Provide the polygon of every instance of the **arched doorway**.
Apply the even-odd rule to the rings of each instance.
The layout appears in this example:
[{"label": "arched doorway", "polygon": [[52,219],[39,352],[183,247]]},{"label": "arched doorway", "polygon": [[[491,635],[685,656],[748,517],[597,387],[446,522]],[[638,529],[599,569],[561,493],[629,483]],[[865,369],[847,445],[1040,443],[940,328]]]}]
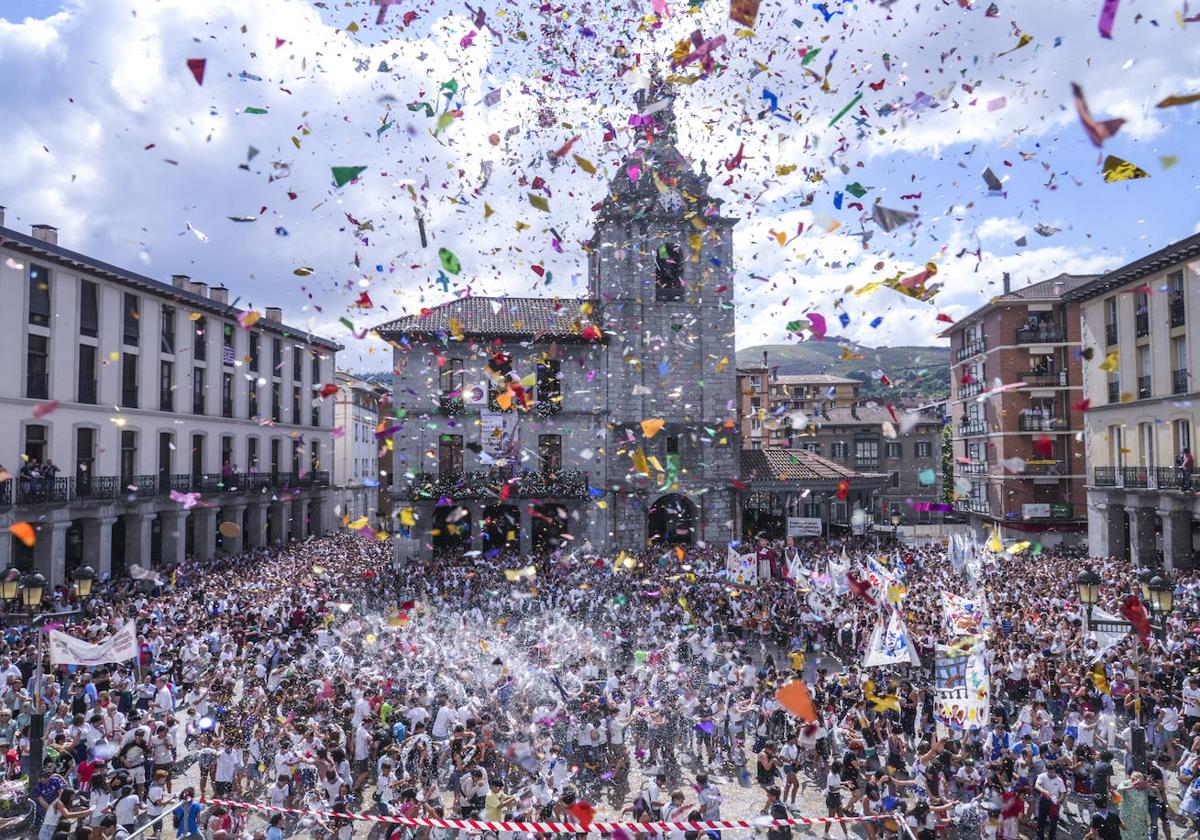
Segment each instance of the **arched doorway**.
[{"label": "arched doorway", "polygon": [[696,509],[694,503],[684,495],[674,493],[661,496],[647,511],[647,536],[649,541],[656,544],[692,544],[696,522]]},{"label": "arched doorway", "polygon": [[569,532],[569,512],[565,505],[549,502],[535,505],[531,511],[531,544],[535,552],[553,551],[562,547],[567,541],[566,536]]},{"label": "arched doorway", "polygon": [[469,546],[471,530],[471,519],[469,511],[464,507],[453,505],[447,505],[434,508],[431,529],[431,540],[435,553],[464,550]]},{"label": "arched doorway", "polygon": [[519,545],[519,511],[514,505],[491,505],[483,508],[481,522],[484,554],[490,551],[512,548],[516,549]]}]

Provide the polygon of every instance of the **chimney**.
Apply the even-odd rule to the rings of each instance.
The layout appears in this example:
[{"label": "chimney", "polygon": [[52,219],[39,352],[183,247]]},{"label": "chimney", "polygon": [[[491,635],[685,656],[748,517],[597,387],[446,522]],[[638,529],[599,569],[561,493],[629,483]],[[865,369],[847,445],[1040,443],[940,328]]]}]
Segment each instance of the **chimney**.
[{"label": "chimney", "polygon": [[207,297],[207,283],[197,281],[191,284],[191,292],[202,297]]},{"label": "chimney", "polygon": [[32,238],[54,245],[58,244],[58,233],[56,228],[49,225],[37,224],[32,226]]},{"label": "chimney", "polygon": [[182,274],[177,274],[171,276],[172,284],[175,288],[190,292],[191,288],[190,276]]},{"label": "chimney", "polygon": [[1003,272],[1003,291],[1007,296],[1011,291],[1011,277],[1009,272]]},{"label": "chimney", "polygon": [[282,323],[282,308],[278,307],[265,307],[265,315],[266,319],[277,323]]},{"label": "chimney", "polygon": [[764,370],[767,370],[769,366],[768,363],[768,353],[765,349],[762,353],[762,366]]},{"label": "chimney", "polygon": [[5,215],[5,207],[0,205],[0,227],[4,227]]},{"label": "chimney", "polygon": [[1056,298],[1060,298],[1063,293],[1064,284],[1060,281],[1056,281],[1052,286],[1053,296]]},{"label": "chimney", "polygon": [[227,304],[228,302],[228,289],[222,285],[211,287],[209,294],[210,299],[214,301]]}]

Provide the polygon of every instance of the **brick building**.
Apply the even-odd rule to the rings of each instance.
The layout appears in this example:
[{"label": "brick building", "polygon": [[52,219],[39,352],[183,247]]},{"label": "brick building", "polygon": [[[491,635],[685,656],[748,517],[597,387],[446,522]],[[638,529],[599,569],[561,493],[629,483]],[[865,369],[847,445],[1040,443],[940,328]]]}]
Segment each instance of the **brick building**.
[{"label": "brick building", "polygon": [[738,417],[742,449],[760,449],[787,446],[792,416],[796,411],[808,415],[829,408],[845,408],[857,402],[862,381],[825,374],[780,374],[777,367],[771,369],[765,350],[760,365],[740,365],[737,370],[738,388]]},{"label": "brick building", "polygon": [[673,96],[660,85],[637,101],[648,136],[619,168],[597,215],[588,257],[587,299],[463,298],[377,328],[394,345],[394,402],[403,421],[394,437],[393,493],[403,533],[396,541],[398,561],[439,549],[490,551],[501,548],[524,551],[590,544],[597,551],[703,540],[719,544],[735,536],[737,456],[732,230],[736,220],[722,215],[721,202],[708,196],[709,175],[694,172],[675,146]]},{"label": "brick building", "polygon": [[997,523],[1046,543],[1082,541],[1085,530],[1085,454],[1079,434],[1085,423],[1078,404],[1082,397],[1079,303],[1065,297],[1094,278],[1065,274],[1012,291],[1006,274],[1004,292],[941,333],[951,340],[952,364],[950,414],[952,423],[956,506],[977,529]]}]

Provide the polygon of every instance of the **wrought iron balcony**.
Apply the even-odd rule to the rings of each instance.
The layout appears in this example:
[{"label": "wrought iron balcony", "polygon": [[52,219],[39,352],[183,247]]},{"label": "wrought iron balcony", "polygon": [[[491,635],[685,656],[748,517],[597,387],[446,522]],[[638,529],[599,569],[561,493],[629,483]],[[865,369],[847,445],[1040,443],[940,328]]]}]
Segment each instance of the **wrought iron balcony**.
[{"label": "wrought iron balcony", "polygon": [[1117,380],[1107,382],[1107,399],[1109,404],[1116,404],[1120,402],[1120,382]]},{"label": "wrought iron balcony", "polygon": [[855,460],[855,469],[860,471],[865,470],[878,470],[880,461],[877,458],[873,459],[865,458],[861,459],[857,458]]},{"label": "wrought iron balcony", "polygon": [[983,420],[968,420],[961,423],[959,427],[960,436],[982,436],[987,434],[987,423]]},{"label": "wrought iron balcony", "polygon": [[1039,344],[1065,341],[1065,330],[1059,325],[1047,324],[1033,327],[1024,328],[1016,330],[1016,344]]},{"label": "wrought iron balcony", "polygon": [[1185,305],[1183,300],[1172,300],[1169,305],[1170,328],[1183,326],[1186,320],[1185,311]]},{"label": "wrought iron balcony", "polygon": [[1121,467],[1121,486],[1128,488],[1139,489],[1147,489],[1150,484],[1150,470],[1145,467],[1133,466],[1133,467]]},{"label": "wrought iron balcony", "polygon": [[983,383],[978,381],[970,383],[958,385],[958,398],[963,399],[977,395],[983,391]]},{"label": "wrought iron balcony", "polygon": [[40,504],[63,503],[71,501],[74,496],[74,479],[70,477],[40,478],[33,478],[17,477],[17,485],[16,504]]},{"label": "wrought iron balcony", "polygon": [[1117,323],[1106,323],[1105,328],[1105,337],[1107,346],[1113,346],[1118,344],[1118,337],[1119,335]]},{"label": "wrought iron balcony", "polygon": [[1061,460],[1053,459],[1035,459],[1031,460],[1027,460],[1021,474],[1025,476],[1037,477],[1048,476],[1061,476],[1063,463]]},{"label": "wrought iron balcony", "polygon": [[1065,371],[1039,373],[1035,372],[1027,372],[1018,374],[1018,379],[1027,385],[1037,387],[1059,387],[1068,385],[1067,372]]},{"label": "wrought iron balcony", "polygon": [[1104,467],[1098,466],[1093,468],[1093,486],[1100,487],[1115,487],[1117,484],[1117,478],[1119,467],[1106,466]]},{"label": "wrought iron balcony", "polygon": [[1140,313],[1135,316],[1135,337],[1143,337],[1148,336],[1150,330],[1148,313]]},{"label": "wrought iron balcony", "polygon": [[955,463],[955,472],[963,475],[988,476],[989,465],[987,461],[979,461],[972,463]]},{"label": "wrought iron balcony", "polygon": [[1019,431],[1035,432],[1061,431],[1066,429],[1066,421],[1062,418],[1037,414],[1021,414],[1018,420]]},{"label": "wrought iron balcony", "polygon": [[968,498],[959,499],[954,502],[955,510],[985,514],[989,513],[989,509],[985,499],[974,497],[966,497]]},{"label": "wrought iron balcony", "polygon": [[1158,490],[1174,490],[1190,492],[1197,488],[1196,481],[1196,474],[1179,467],[1158,467],[1156,473]]},{"label": "wrought iron balcony", "polygon": [[408,488],[408,497],[412,499],[432,499],[447,497],[459,500],[496,500],[500,498],[502,489],[507,483],[509,497],[528,498],[587,498],[587,481],[584,472],[576,470],[560,470],[553,472],[523,472],[506,482],[485,471],[454,472],[443,475],[428,473],[416,473]]},{"label": "wrought iron balcony", "polygon": [[985,349],[985,342],[981,339],[968,342],[956,350],[956,360],[961,361],[972,356],[983,353]]},{"label": "wrought iron balcony", "polygon": [[1172,393],[1177,395],[1186,393],[1189,389],[1188,368],[1183,368],[1172,371]]},{"label": "wrought iron balcony", "polygon": [[1138,399],[1149,399],[1152,394],[1152,387],[1151,376],[1138,376]]}]

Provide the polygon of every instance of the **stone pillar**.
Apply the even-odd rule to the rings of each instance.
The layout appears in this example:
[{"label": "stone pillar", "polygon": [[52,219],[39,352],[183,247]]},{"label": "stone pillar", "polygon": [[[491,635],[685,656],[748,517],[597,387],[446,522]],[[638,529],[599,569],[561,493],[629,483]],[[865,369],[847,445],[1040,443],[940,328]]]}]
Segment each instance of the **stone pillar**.
[{"label": "stone pillar", "polygon": [[152,568],[151,541],[151,531],[154,515],[153,511],[139,510],[125,514],[125,559],[127,567],[136,563],[144,569]]},{"label": "stone pillar", "polygon": [[532,551],[532,503],[523,502],[518,505],[519,515],[519,531],[518,535],[519,543],[519,551],[523,556]]},{"label": "stone pillar", "polygon": [[301,540],[305,539],[309,532],[307,497],[301,496],[294,499],[290,503],[290,507],[292,520],[291,531],[292,539]]},{"label": "stone pillar", "polygon": [[282,545],[287,543],[288,539],[289,519],[287,515],[288,502],[277,501],[270,503],[269,514],[273,540],[276,545]]},{"label": "stone pillar", "polygon": [[54,587],[66,583],[65,562],[66,532],[71,524],[70,520],[48,520],[35,525],[36,541],[34,548],[35,567],[46,579],[48,590]]},{"label": "stone pillar", "polygon": [[13,567],[12,542],[14,538],[8,531],[8,526],[11,522],[12,517],[5,517],[4,524],[0,524],[0,572]]},{"label": "stone pillar", "polygon": [[1158,522],[1157,511],[1151,508],[1136,507],[1129,509],[1130,541],[1131,559],[1135,568],[1154,568],[1158,566],[1158,559],[1155,539]]},{"label": "stone pillar", "polygon": [[216,552],[216,536],[217,512],[216,508],[196,507],[191,509],[190,513],[193,525],[193,554],[195,558],[205,560],[213,557]]},{"label": "stone pillar", "polygon": [[315,536],[324,536],[329,530],[328,514],[329,504],[329,496],[324,492],[308,500],[308,509],[310,513],[309,533]]},{"label": "stone pillar", "polygon": [[482,554],[484,549],[483,534],[483,505],[476,503],[466,503],[471,519],[471,529],[469,550]]},{"label": "stone pillar", "polygon": [[246,547],[253,548],[264,546],[266,542],[267,516],[268,506],[266,502],[255,501],[249,504],[246,520],[247,526],[243,534],[243,543]]},{"label": "stone pillar", "polygon": [[1157,512],[1161,518],[1163,547],[1163,559],[1164,567],[1167,571],[1191,569],[1193,557],[1192,540],[1192,516],[1189,510],[1161,510]]},{"label": "stone pillar", "polygon": [[189,510],[179,507],[160,512],[162,527],[161,536],[162,544],[162,566],[167,567],[177,565],[185,561],[186,553],[186,532]]},{"label": "stone pillar", "polygon": [[247,505],[243,503],[223,505],[220,511],[220,517],[219,522],[229,522],[235,524],[238,529],[237,535],[232,537],[221,534],[223,551],[228,554],[238,554],[242,552],[244,543],[244,535],[241,530],[243,515]]},{"label": "stone pillar", "polygon": [[83,563],[92,565],[101,581],[110,579],[112,571],[112,527],[118,518],[114,516],[101,516],[82,520]]}]

